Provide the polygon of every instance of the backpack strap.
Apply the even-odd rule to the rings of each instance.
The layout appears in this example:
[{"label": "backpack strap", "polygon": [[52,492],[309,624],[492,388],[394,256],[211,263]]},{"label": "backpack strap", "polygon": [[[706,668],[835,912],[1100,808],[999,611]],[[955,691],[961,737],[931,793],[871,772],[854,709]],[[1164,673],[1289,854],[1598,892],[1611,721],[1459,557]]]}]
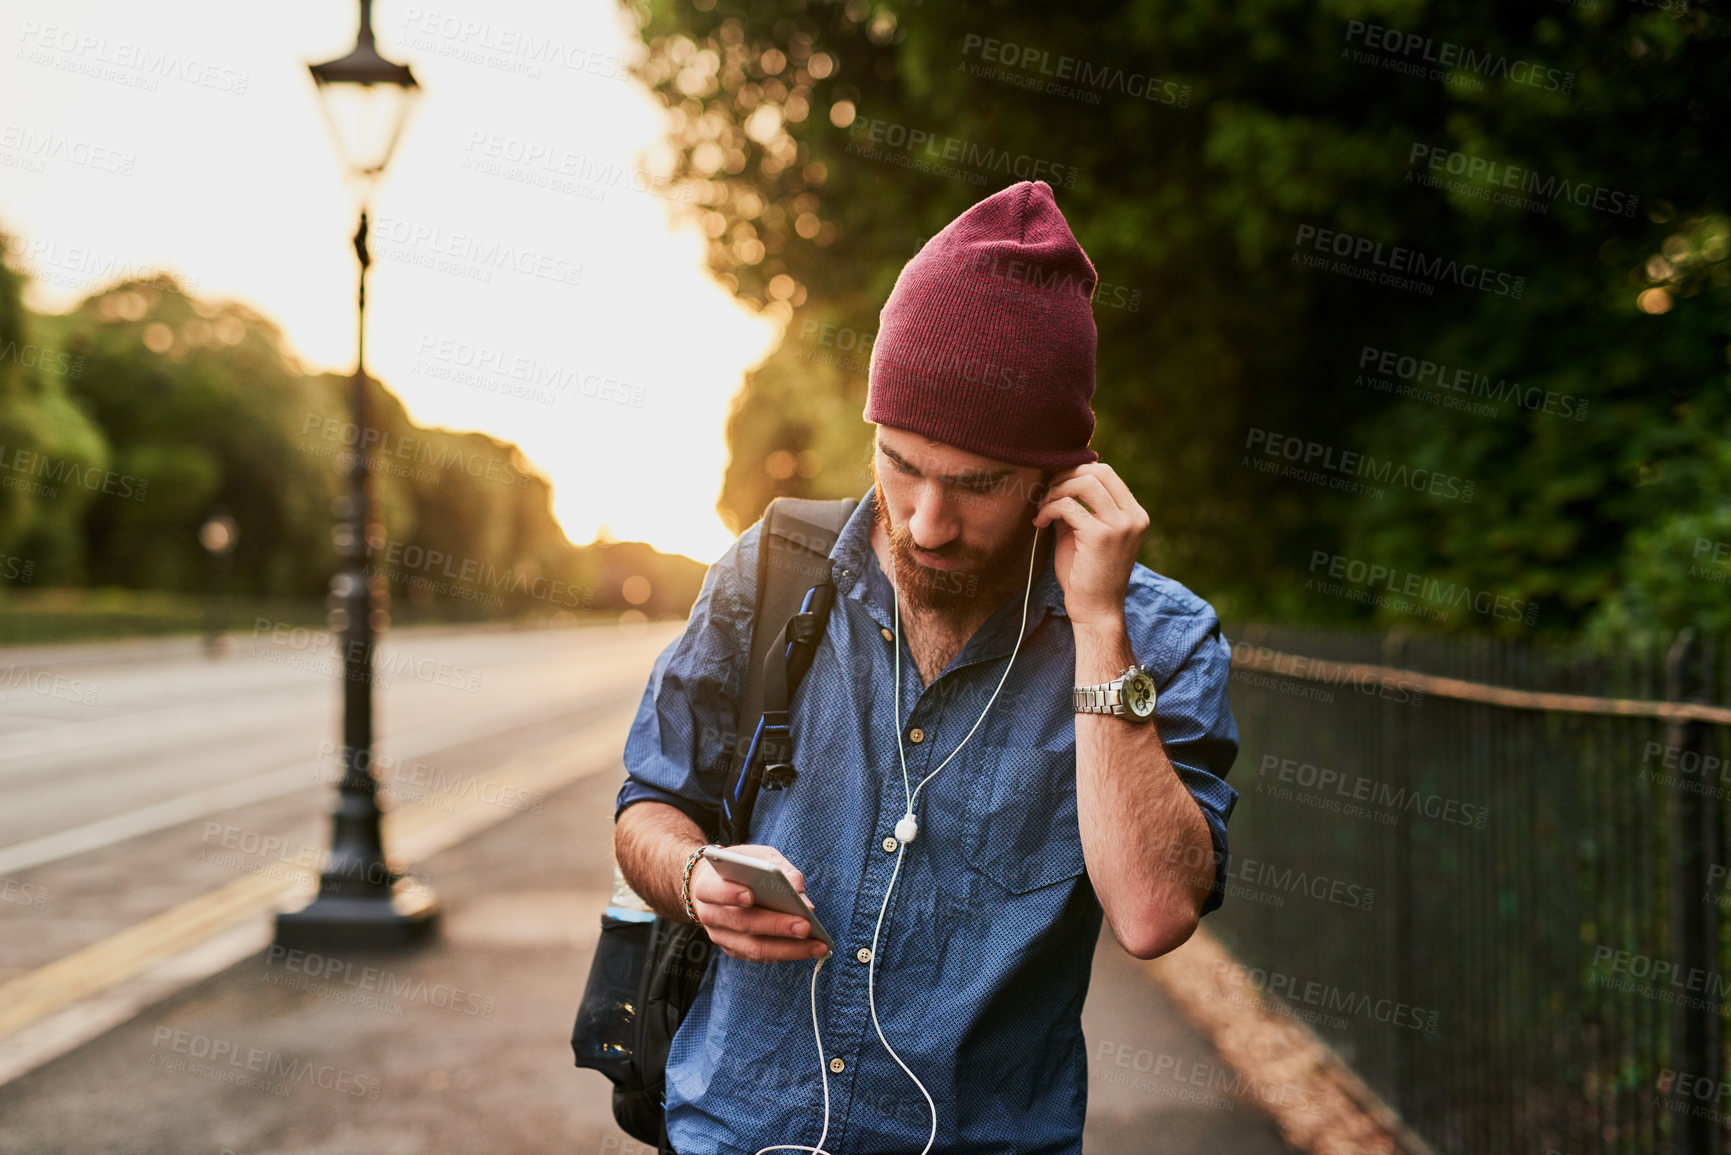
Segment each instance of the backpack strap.
[{"label": "backpack strap", "polygon": [[835,593],[828,556],[841,529],[859,503],[855,498],[826,501],[781,497],[772,501],[765,512],[758,544],[756,598],[750,651],[737,722],[735,746],[727,780],[733,788],[724,795],[720,831],[723,842],[737,843],[747,836],[758,788],[782,789],[796,777],[791,757],[789,704],[824,632]]}]

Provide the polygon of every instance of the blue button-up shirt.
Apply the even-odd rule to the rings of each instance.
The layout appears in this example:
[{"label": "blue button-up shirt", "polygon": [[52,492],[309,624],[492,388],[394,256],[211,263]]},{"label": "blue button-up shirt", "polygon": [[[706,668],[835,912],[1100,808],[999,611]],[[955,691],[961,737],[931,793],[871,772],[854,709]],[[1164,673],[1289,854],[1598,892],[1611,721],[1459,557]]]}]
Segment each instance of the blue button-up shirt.
[{"label": "blue button-up shirt", "polygon": [[[970,740],[915,799],[920,833],[905,846],[888,841],[907,803],[895,742],[903,743],[910,789],[945,760],[981,715],[1016,644],[1024,591],[1009,596],[929,686],[902,640],[900,718],[894,712],[893,590],[870,545],[875,489],[865,495],[830,553],[837,595],[824,637],[791,703],[794,783],[758,794],[748,842],[774,846],[803,871],[815,914],[837,943],[816,977],[817,1014],[829,1094],[830,1128],[823,1147],[837,1155],[921,1151],[931,1130],[928,1102],[879,1041],[868,1003],[868,949],[893,872],[901,864],[878,943],[872,995],[884,1037],[930,1093],[937,1112],[936,1153],[1080,1152],[1086,1104],[1086,1055],[1080,1017],[1103,913],[1087,876],[1078,825],[1074,714],[1075,642],[1047,544],[1042,544],[1021,644],[1008,679]],[[810,1003],[813,961],[753,963],[717,953],[668,1056],[667,1126],[680,1153],[751,1154],[770,1144],[815,1144],[823,1124],[823,1087]],[[657,658],[623,752],[628,773],[615,812],[643,799],[669,803],[709,826],[720,809],[751,635],[761,521],[744,532],[707,574],[685,631]],[[1130,642],[1158,685],[1156,724],[1173,767],[1199,804],[1215,843],[1216,880],[1204,911],[1219,906],[1227,872],[1226,824],[1238,794],[1223,780],[1237,752],[1237,734],[1227,697],[1230,651],[1213,610],[1185,587],[1136,564],[1124,607]],[[1108,773],[1137,774],[1150,768],[1115,765]]]}]

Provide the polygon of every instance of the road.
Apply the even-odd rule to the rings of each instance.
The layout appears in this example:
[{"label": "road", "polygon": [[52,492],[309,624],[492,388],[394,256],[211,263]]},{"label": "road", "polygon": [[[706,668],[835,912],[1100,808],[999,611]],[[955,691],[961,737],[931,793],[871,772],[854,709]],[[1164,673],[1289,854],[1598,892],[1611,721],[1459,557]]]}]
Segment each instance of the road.
[{"label": "road", "polygon": [[[79,948],[232,878],[235,858],[273,838],[314,856],[327,840],[326,809],[342,767],[337,742],[341,679],[327,633],[261,626],[231,639],[228,653],[213,661],[194,640],[39,649],[0,664],[0,863],[0,898],[9,879],[11,901],[0,901],[0,982]],[[666,624],[637,630],[396,631],[379,650],[374,773],[385,783],[385,801],[437,810],[451,793],[479,793],[487,784],[455,772],[452,760],[477,744],[518,750],[598,716],[635,706],[650,662],[676,631]],[[56,916],[45,928],[36,914],[43,893]]]},{"label": "road", "polygon": [[[389,683],[378,691],[379,769],[393,807],[393,849],[406,851],[447,911],[439,944],[389,964],[397,997],[299,971],[266,953],[269,892],[227,929],[207,917],[214,898],[263,880],[274,866],[310,862],[325,844],[340,683],[317,636],[262,629],[213,660],[190,641],[15,651],[0,663],[0,971],[0,1045],[0,1152],[170,1151],[271,1152],[644,1151],[612,1127],[604,1079],[570,1067],[569,1022],[588,966],[610,867],[611,815],[624,729],[652,662],[677,625],[544,631],[395,632],[380,657]],[[1286,1152],[1271,1121],[1250,1098],[1220,1090],[1221,1059],[1108,935],[1099,945],[1084,1023],[1090,1054],[1088,1149],[1117,1152]],[[47,1008],[10,1039],[56,1035],[84,1042],[54,1060],[4,1071],[9,988]],[[198,1049],[265,1055],[276,1070],[310,1074],[263,1080],[231,1065],[200,1063]],[[174,941],[152,971],[122,965],[144,928]],[[486,1015],[408,992],[466,990]]]}]

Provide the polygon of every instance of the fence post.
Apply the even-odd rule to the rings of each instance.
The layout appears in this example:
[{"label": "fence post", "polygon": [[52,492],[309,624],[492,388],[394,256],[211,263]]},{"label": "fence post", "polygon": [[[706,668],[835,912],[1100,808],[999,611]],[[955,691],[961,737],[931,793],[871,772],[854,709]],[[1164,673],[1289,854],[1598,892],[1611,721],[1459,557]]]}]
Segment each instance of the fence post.
[{"label": "fence post", "polygon": [[[1705,722],[1673,720],[1668,723],[1667,743],[1678,751],[1678,768],[1694,765],[1700,775],[1699,788],[1668,791],[1671,890],[1670,947],[1672,958],[1691,976],[1699,974],[1713,981],[1719,976],[1717,901],[1709,897],[1708,871],[1716,851],[1717,803],[1705,771],[1709,729]],[[1717,1086],[1722,1077],[1717,982],[1707,981],[1698,1007],[1680,1006],[1674,1011],[1669,1052],[1674,1068]],[[1694,630],[1686,629],[1679,633],[1666,654],[1666,696],[1673,701],[1708,701],[1710,688],[1701,644]],[[1682,1155],[1724,1155],[1721,1127],[1711,1112],[1697,1114],[1693,1110],[1677,1115],[1672,1149]]]}]

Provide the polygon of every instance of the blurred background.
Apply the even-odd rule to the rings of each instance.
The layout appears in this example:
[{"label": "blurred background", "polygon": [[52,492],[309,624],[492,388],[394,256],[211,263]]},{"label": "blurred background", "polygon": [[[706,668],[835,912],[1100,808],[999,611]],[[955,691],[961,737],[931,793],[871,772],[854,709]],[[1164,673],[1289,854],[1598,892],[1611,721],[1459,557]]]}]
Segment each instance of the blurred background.
[{"label": "blurred background", "polygon": [[[872,427],[860,419],[879,310],[904,262],[962,209],[1019,179],[1045,179],[1098,272],[1097,448],[1153,518],[1141,559],[1214,604],[1235,647],[1234,890],[1194,943],[1153,965],[1104,956],[1090,1001],[1090,1144],[1130,1150],[1720,1152],[1731,1106],[1725,1068],[1731,580],[1730,44],[1724,15],[1688,0],[1547,0],[1514,8],[1411,0],[1093,3],[734,0],[359,4],[385,60],[411,70],[388,158],[363,174],[332,83],[308,72],[356,49],[355,0],[282,7],[0,1],[0,799],[0,1150],[279,1151],[626,1150],[598,1075],[572,1072],[566,1040],[605,899],[620,745],[655,655],[678,633],[708,567],[775,497],[864,494]],[[273,911],[342,892],[331,841],[390,872],[370,885],[401,919],[442,911],[390,999],[343,968],[289,957]],[[356,217],[367,210],[364,374],[357,374]],[[314,1074],[266,1080],[221,1058],[254,1049]],[[332,830],[337,793],[381,804]]]}]

